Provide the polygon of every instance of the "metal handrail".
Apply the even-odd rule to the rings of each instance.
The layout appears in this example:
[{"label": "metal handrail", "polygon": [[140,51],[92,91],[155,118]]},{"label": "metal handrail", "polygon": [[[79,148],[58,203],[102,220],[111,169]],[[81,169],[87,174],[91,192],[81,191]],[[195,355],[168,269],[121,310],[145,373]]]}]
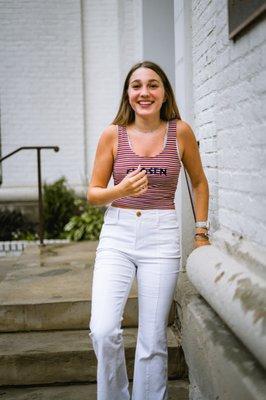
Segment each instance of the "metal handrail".
[{"label": "metal handrail", "polygon": [[37,150],[37,155],[38,177],[38,198],[39,220],[39,225],[38,229],[40,244],[43,245],[44,233],[44,224],[43,211],[42,190],[41,168],[41,150],[46,149],[52,149],[56,152],[60,151],[58,146],[24,146],[17,149],[12,152],[1,158],[0,159],[0,163],[15,154],[21,150]]}]

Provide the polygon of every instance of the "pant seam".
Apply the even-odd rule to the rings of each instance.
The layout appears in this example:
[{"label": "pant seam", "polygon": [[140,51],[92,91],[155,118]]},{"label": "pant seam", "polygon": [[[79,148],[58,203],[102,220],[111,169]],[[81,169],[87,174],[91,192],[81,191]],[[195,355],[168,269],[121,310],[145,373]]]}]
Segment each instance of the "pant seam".
[{"label": "pant seam", "polygon": [[[160,260],[159,269],[159,287],[157,297],[156,307],[155,312],[154,325],[152,341],[152,351],[153,353],[154,345],[155,335],[158,306],[160,296],[161,284],[161,264],[162,266],[161,259],[160,255],[161,257],[160,251],[161,247],[159,243],[159,238],[157,236],[159,253],[158,259]],[[146,368],[146,385],[145,400],[149,400],[150,394],[150,376],[149,374],[150,370],[150,366],[151,360],[152,359],[148,360]],[[158,236],[159,236],[159,230],[158,231]],[[147,398],[147,394],[148,392],[148,396]],[[148,387],[148,391],[147,389]]]}]

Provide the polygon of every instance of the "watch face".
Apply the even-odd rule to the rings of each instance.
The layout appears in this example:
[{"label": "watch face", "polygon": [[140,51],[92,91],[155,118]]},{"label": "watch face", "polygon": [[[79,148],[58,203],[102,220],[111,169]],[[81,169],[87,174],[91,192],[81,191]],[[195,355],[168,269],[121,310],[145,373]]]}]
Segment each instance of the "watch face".
[{"label": "watch face", "polygon": [[196,222],[196,227],[206,227],[208,230],[210,225],[209,221],[198,221],[200,222]]}]

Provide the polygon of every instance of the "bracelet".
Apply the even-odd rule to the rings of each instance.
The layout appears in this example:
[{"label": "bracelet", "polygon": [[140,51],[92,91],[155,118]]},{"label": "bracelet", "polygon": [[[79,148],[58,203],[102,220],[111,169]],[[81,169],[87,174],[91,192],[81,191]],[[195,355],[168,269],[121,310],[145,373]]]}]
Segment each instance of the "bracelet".
[{"label": "bracelet", "polygon": [[201,237],[206,240],[209,240],[209,235],[206,233],[196,233],[194,236],[196,240],[198,235],[200,237]]}]

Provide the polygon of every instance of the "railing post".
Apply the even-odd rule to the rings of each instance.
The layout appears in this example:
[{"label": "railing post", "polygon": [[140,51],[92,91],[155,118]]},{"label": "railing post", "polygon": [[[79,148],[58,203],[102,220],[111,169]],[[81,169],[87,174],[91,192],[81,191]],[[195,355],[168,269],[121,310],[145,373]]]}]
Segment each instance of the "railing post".
[{"label": "railing post", "polygon": [[41,167],[41,150],[44,149],[52,149],[56,152],[60,151],[58,146],[24,146],[17,149],[3,157],[0,157],[0,164],[6,159],[10,157],[18,152],[22,150],[37,150],[37,155],[38,177],[38,198],[39,220],[39,225],[38,230],[40,242],[40,245],[43,245],[44,235],[44,223],[42,193]]},{"label": "railing post", "polygon": [[43,245],[44,233],[44,225],[43,208],[42,189],[41,170],[41,149],[39,148],[37,148],[37,154],[38,174],[38,200],[39,220],[39,225],[38,229],[39,235],[40,245]]}]

